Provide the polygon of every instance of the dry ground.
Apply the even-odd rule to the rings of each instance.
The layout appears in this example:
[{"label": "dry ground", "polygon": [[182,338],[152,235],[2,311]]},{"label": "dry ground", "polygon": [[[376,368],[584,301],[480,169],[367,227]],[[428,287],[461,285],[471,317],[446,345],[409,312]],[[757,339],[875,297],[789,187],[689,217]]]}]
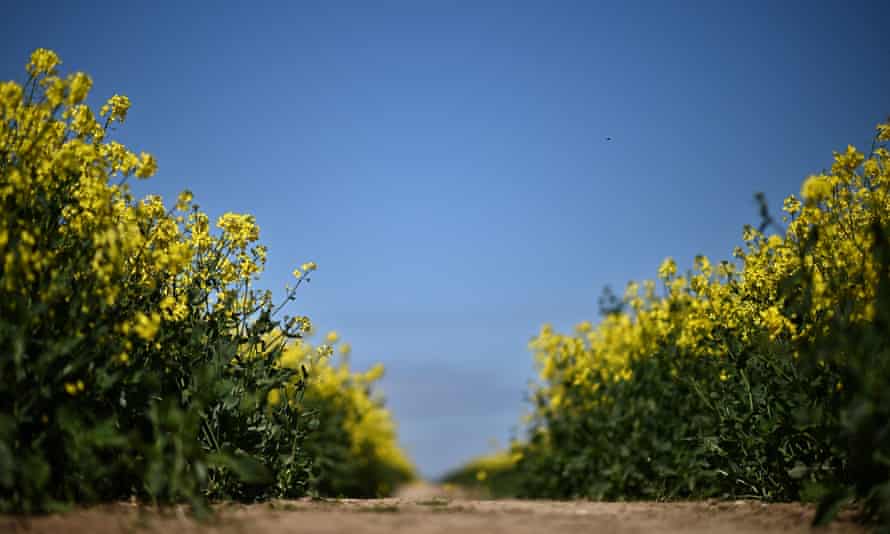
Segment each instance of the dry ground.
[{"label": "dry ground", "polygon": [[[429,534],[458,532],[464,534],[503,533],[519,534],[582,533],[622,534],[641,533],[783,533],[810,532],[809,523],[814,511],[812,507],[795,504],[763,504],[752,501],[679,503],[609,503],[500,500],[494,501],[474,500],[448,494],[437,488],[419,486],[403,492],[396,498],[368,500],[345,499],[321,501],[301,500],[249,505],[220,505],[217,519],[210,523],[199,523],[190,518],[184,507],[159,511],[130,504],[112,504],[45,517],[19,518],[0,515],[0,532],[55,533],[67,534],[140,532],[164,534],[197,533],[260,534],[308,533],[327,534],[380,534],[394,532]],[[862,533],[863,529],[844,519],[819,532]]]}]

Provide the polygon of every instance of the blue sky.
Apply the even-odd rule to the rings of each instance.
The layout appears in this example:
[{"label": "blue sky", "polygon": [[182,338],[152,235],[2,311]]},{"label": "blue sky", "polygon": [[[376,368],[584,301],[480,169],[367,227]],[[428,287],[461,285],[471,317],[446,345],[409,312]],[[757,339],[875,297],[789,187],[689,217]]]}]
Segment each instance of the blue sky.
[{"label": "blue sky", "polygon": [[866,148],[875,124],[890,113],[890,64],[886,36],[890,5],[886,2],[591,2],[500,2],[440,1],[192,3],[9,2],[0,39],[0,79],[22,79],[27,56],[36,46],[56,49],[67,69],[87,72],[94,78],[93,104],[115,93],[128,94],[134,105],[117,139],[159,158],[160,173],[138,189],[172,198],[186,187],[213,217],[227,211],[255,213],[271,256],[262,284],[282,289],[295,265],[313,259],[321,268],[291,310],[311,316],[322,332],[333,328],[354,345],[353,363],[362,368],[380,360],[388,366],[383,388],[399,423],[402,441],[425,475],[434,476],[507,440],[526,408],[524,393],[534,371],[526,343],[544,321],[563,327],[597,316],[597,298],[606,284],[620,291],[628,280],[650,278],[666,255],[688,267],[696,253],[728,259],[745,223],[758,223],[753,193],[763,191],[775,209],[808,173],[830,166],[831,151],[852,143]]}]

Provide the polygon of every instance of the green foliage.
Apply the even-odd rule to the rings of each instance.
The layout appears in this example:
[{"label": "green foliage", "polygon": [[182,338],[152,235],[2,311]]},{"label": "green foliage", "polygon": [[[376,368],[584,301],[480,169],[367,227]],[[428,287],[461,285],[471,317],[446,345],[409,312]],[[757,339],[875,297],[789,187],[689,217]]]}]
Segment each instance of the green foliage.
[{"label": "green foliage", "polygon": [[549,414],[544,426],[533,432],[520,468],[527,473],[522,494],[527,496],[586,497],[605,499],[671,499],[697,497],[756,498],[787,501],[798,498],[801,482],[791,474],[800,462],[827,470],[836,462],[825,440],[827,429],[823,423],[803,425],[798,422],[800,408],[819,390],[788,366],[776,365],[775,355],[763,355],[752,352],[728,360],[736,372],[725,380],[716,379],[727,364],[704,359],[684,358],[668,349],[631,362],[634,379],[606,384],[602,392],[609,400],[584,411],[567,410]]}]

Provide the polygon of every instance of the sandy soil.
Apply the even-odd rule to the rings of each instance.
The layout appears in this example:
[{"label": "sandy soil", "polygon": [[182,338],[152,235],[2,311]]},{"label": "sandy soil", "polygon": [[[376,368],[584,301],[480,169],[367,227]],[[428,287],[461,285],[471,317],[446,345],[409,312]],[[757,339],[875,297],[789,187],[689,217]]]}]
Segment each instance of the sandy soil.
[{"label": "sandy soil", "polygon": [[[523,534],[554,533],[593,533],[616,534],[647,533],[783,533],[810,532],[809,523],[814,511],[812,507],[795,504],[763,504],[752,501],[679,503],[611,503],[502,500],[492,501],[466,499],[437,488],[420,486],[404,491],[397,498],[369,500],[346,499],[322,501],[301,500],[249,505],[220,505],[218,517],[209,523],[199,523],[190,518],[185,507],[156,510],[131,504],[112,504],[50,516],[25,518],[0,516],[0,532],[55,533],[71,534],[136,532],[170,534],[189,533],[263,534],[305,533],[330,534],[380,534],[394,532],[429,534],[458,532],[466,534],[499,533]],[[819,532],[861,533],[865,531],[846,518]]]}]

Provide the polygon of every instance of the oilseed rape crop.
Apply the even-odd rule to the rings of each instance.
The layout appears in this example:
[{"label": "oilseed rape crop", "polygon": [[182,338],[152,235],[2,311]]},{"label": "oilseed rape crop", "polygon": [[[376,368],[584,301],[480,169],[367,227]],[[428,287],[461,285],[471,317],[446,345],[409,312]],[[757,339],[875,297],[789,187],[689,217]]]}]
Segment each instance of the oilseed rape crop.
[{"label": "oilseed rape crop", "polygon": [[[312,371],[305,390],[301,391],[298,383],[285,384],[277,397],[292,404],[300,397],[299,403],[315,414],[321,425],[307,437],[305,446],[311,457],[316,458],[317,489],[324,495],[346,495],[360,497],[375,497],[389,494],[400,484],[413,480],[416,476],[413,465],[398,445],[395,424],[381,397],[373,392],[373,386],[383,377],[384,369],[380,363],[365,372],[352,371],[349,359],[352,346],[341,342],[337,333],[331,332],[325,337],[325,344],[314,346],[305,340],[299,340],[289,345],[280,357],[280,365],[294,370],[307,365]],[[335,346],[340,361],[334,361]]]},{"label": "oilseed rape crop", "polygon": [[735,248],[733,260],[714,262],[700,255],[688,272],[681,272],[670,257],[659,267],[657,279],[628,285],[622,298],[606,299],[600,323],[580,322],[573,332],[559,332],[546,324],[530,343],[541,377],[532,392],[534,404],[527,442],[514,446],[525,496],[627,498],[749,497],[774,500],[820,500],[819,521],[829,518],[840,504],[855,496],[869,516],[890,523],[890,319],[890,124],[879,124],[872,147],[865,153],[851,146],[835,153],[830,169],[805,179],[799,194],[785,198],[781,220],[774,220],[764,205],[762,225],[743,229],[743,246]]},{"label": "oilseed rape crop", "polygon": [[[522,478],[522,473],[516,469],[516,464],[522,458],[522,453],[506,450],[478,457],[468,462],[459,468],[448,473],[442,478],[442,482],[448,485],[464,488],[485,498],[515,497],[521,490]],[[516,444],[516,449],[521,445]]]},{"label": "oilseed rape crop", "polygon": [[[372,377],[331,366],[323,360],[292,363],[312,325],[307,317],[280,315],[317,266],[309,261],[294,271],[296,281],[280,303],[254,286],[267,261],[267,248],[259,243],[259,229],[253,215],[227,213],[212,222],[186,190],[168,207],[158,195],[135,199],[128,181],[149,179],[159,166],[151,154],[134,152],[112,138],[116,129],[125,122],[131,104],[127,96],[113,95],[96,113],[85,103],[93,84],[86,73],[60,74],[61,59],[51,50],[37,49],[27,63],[25,83],[0,82],[0,398],[0,510],[47,511],[71,503],[134,497],[158,502],[188,500],[202,510],[208,497],[249,499],[303,495],[326,486],[341,488],[325,466],[329,448],[344,447],[350,462],[369,443],[378,456],[368,462],[374,470],[387,461],[405,478],[413,471],[395,444],[394,428],[381,401],[369,397]],[[386,491],[395,479],[388,474],[371,479],[375,491]],[[311,435],[337,425],[339,443]],[[343,418],[324,420],[326,409]]]}]

